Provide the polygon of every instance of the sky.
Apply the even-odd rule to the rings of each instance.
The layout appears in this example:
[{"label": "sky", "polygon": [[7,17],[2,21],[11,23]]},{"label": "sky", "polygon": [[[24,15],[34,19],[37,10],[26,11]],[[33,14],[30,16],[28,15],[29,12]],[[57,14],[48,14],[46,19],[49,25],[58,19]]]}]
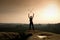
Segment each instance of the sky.
[{"label": "sky", "polygon": [[[44,24],[51,23],[60,23],[60,0],[0,0],[0,23],[24,23],[28,24],[29,22],[28,13],[34,13],[33,23],[35,24],[39,23],[42,24],[46,23]],[[30,12],[31,11],[33,12]]]}]

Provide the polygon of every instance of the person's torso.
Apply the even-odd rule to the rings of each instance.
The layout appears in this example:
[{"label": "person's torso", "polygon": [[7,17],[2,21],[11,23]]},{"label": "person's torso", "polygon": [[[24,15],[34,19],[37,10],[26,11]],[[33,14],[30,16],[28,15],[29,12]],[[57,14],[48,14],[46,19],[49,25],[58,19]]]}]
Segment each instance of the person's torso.
[{"label": "person's torso", "polygon": [[31,23],[33,21],[33,17],[31,16],[29,18]]}]

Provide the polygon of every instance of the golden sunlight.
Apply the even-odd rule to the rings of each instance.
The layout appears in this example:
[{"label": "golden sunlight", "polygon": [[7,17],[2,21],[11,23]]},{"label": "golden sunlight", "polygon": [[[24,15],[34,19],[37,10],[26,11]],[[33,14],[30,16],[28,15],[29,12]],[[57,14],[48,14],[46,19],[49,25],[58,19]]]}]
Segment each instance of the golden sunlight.
[{"label": "golden sunlight", "polygon": [[[47,23],[45,22],[50,23],[56,23],[56,22],[58,18],[58,5],[54,3],[51,3],[47,5],[40,11],[38,9],[37,12],[35,19],[33,20],[38,23]],[[39,12],[39,13],[38,14],[38,12]],[[57,19],[56,20],[56,18],[57,18]]]},{"label": "golden sunlight", "polygon": [[52,20],[56,20],[55,19],[58,15],[57,16],[58,10],[58,9],[57,5],[53,4],[51,4],[47,6],[43,11],[43,12],[42,16],[44,20],[50,20],[48,21]]}]

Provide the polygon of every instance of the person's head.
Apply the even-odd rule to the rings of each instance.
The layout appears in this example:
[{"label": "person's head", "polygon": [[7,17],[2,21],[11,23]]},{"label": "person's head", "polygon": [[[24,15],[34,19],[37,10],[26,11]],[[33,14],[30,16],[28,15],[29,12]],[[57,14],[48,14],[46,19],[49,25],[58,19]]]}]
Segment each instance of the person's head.
[{"label": "person's head", "polygon": [[28,17],[31,18],[33,18],[33,16]]},{"label": "person's head", "polygon": [[30,18],[33,18],[34,16],[34,12],[33,15],[28,14],[29,19]]}]

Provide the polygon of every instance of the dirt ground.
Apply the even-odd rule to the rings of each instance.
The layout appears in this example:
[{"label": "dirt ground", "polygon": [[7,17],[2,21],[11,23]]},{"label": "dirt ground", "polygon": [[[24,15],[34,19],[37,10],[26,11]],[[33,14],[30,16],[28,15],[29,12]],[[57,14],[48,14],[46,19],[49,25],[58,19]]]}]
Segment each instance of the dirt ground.
[{"label": "dirt ground", "polygon": [[36,30],[29,30],[23,33],[15,32],[0,32],[0,40],[60,40],[60,34],[57,34],[49,32],[44,32]]},{"label": "dirt ground", "polygon": [[[44,32],[36,30],[31,30],[27,31],[29,33],[27,34],[32,34],[32,36],[31,36],[26,40],[60,40],[60,34],[57,34],[49,32]],[[41,37],[45,36],[45,38],[41,38],[37,36],[43,36]]]}]

